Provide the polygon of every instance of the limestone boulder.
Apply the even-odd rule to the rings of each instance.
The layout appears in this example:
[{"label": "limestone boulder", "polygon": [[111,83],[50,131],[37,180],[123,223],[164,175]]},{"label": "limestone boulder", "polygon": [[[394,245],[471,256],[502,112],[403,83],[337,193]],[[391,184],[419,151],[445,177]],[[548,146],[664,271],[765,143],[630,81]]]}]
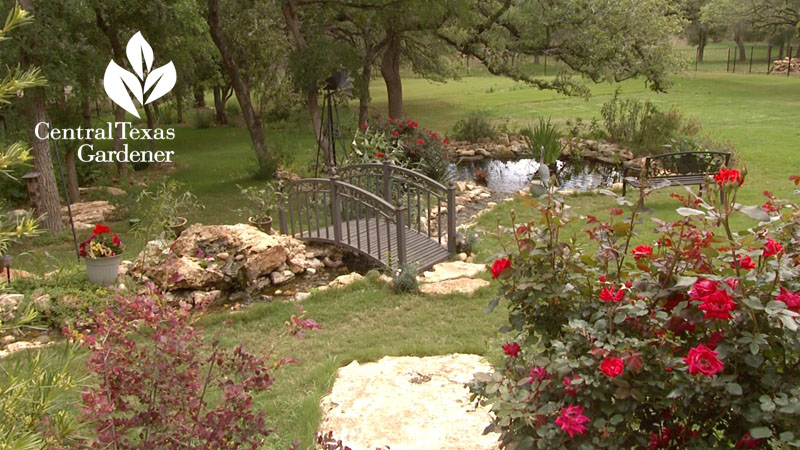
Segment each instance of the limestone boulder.
[{"label": "limestone boulder", "polygon": [[331,281],[327,286],[334,288],[344,287],[361,280],[365,277],[356,272],[353,272],[348,274],[342,275]]},{"label": "limestone boulder", "polygon": [[453,354],[433,357],[385,357],[377,362],[361,364],[355,361],[340,369],[330,394],[322,400],[323,419],[320,432],[330,432],[353,450],[371,450],[378,448],[425,450],[485,450],[498,448],[498,433],[482,434],[491,419],[488,408],[475,406],[469,399],[470,394],[466,385],[476,372],[489,372],[491,368],[485,359],[476,355]]},{"label": "limestone boulder", "polygon": [[482,279],[466,278],[458,278],[454,279],[450,279],[433,283],[424,283],[419,286],[420,292],[424,294],[437,295],[444,295],[456,293],[469,295],[481,288],[490,285],[488,281]]},{"label": "limestone boulder", "polygon": [[[92,201],[90,202],[78,202],[71,205],[73,220],[76,229],[81,230],[94,228],[95,224],[102,223],[114,220],[116,216],[116,209],[109,201]],[[63,221],[68,224],[70,219],[68,207],[64,206],[61,211]]]},{"label": "limestone boulder", "polygon": [[438,264],[434,266],[432,271],[426,271],[419,280],[422,283],[433,283],[460,278],[469,278],[474,277],[481,273],[486,271],[486,266],[483,264],[477,264],[460,261],[452,261]]}]

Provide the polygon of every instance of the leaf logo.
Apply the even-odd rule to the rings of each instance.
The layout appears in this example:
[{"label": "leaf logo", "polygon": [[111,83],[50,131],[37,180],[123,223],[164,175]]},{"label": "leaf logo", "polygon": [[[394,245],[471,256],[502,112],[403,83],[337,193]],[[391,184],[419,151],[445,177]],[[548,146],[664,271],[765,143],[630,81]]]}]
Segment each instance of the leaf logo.
[{"label": "leaf logo", "polygon": [[135,74],[130,72],[118,65],[112,60],[107,67],[104,76],[104,89],[111,100],[122,108],[136,117],[140,116],[130,94],[143,106],[154,101],[170,92],[175,85],[177,77],[175,68],[172,61],[160,67],[151,70],[153,62],[153,49],[142,36],[141,32],[137,32],[128,42],[126,48],[126,56]]}]

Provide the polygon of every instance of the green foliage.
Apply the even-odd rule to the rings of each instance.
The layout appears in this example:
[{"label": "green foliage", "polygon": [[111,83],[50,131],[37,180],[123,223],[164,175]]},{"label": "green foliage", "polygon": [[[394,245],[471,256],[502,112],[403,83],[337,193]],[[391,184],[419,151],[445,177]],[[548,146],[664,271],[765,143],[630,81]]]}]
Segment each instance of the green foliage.
[{"label": "green foliage", "polygon": [[402,294],[417,293],[419,289],[417,278],[417,270],[413,265],[405,264],[393,272],[393,289],[396,294]]},{"label": "green foliage", "polygon": [[456,140],[465,140],[471,142],[476,142],[480,139],[485,138],[491,139],[495,138],[497,133],[488,118],[485,110],[475,110],[468,113],[466,117],[459,119],[453,127],[452,138]]},{"label": "green foliage", "polygon": [[143,235],[146,241],[155,234],[164,233],[171,236],[174,232],[171,227],[179,224],[179,218],[184,217],[204,207],[198,200],[196,196],[187,190],[183,192],[183,186],[171,179],[164,179],[154,192],[146,190],[140,192],[136,202],[139,208],[134,214],[140,220],[133,229],[136,234]]},{"label": "green foliage", "polygon": [[[741,447],[744,440],[766,448],[788,448],[800,444],[794,433],[800,410],[800,277],[797,266],[800,206],[768,195],[766,205],[742,206],[735,201],[744,176],[735,170],[720,170],[705,197],[682,196],[677,221],[654,220],[658,236],[653,242],[640,242],[636,231],[646,211],[608,191],[618,204],[607,221],[590,215],[585,221],[589,242],[567,238],[566,227],[580,220],[559,197],[551,195],[529,203],[541,217],[513,229],[514,248],[493,266],[493,276],[500,279],[500,296],[490,304],[491,309],[501,300],[508,304],[511,339],[503,348],[506,357],[492,374],[477,374],[472,393],[490,405],[495,418],[492,425],[508,448],[683,448],[696,449]],[[740,234],[731,233],[729,218],[739,215],[756,219],[758,224]]]},{"label": "green foliage", "polygon": [[476,246],[478,242],[478,234],[473,232],[466,235],[459,233],[456,238],[456,253],[464,253],[468,255],[468,256],[474,254]]},{"label": "green foliage", "polygon": [[247,202],[244,207],[237,210],[256,221],[260,221],[269,217],[273,217],[283,201],[283,196],[280,190],[276,187],[276,182],[272,181],[262,186],[253,186],[246,188],[236,185],[240,190],[241,195]]},{"label": "green foliage", "polygon": [[190,120],[191,126],[198,129],[208,129],[213,125],[214,121],[214,112],[204,109],[199,109],[192,113]]},{"label": "green foliage", "polygon": [[519,132],[525,140],[528,147],[528,152],[532,158],[539,159],[541,154],[541,148],[544,147],[544,164],[554,164],[561,153],[561,133],[559,127],[555,124],[551,123],[550,118],[546,120],[540,116],[537,124],[533,127],[526,127]]},{"label": "green foliage", "polygon": [[652,154],[663,153],[665,145],[669,143],[670,139],[681,134],[684,124],[681,113],[674,109],[664,112],[660,111],[652,102],[635,99],[620,99],[617,91],[610,101],[604,104],[601,110],[607,135],[610,140],[627,146],[633,151],[643,154]]},{"label": "green foliage", "polygon": [[47,352],[47,360],[44,352],[26,352],[22,355],[13,355],[0,366],[0,441],[3,449],[14,450],[34,450],[46,448],[68,448],[84,442],[83,425],[77,416],[78,412],[77,405],[79,397],[79,390],[87,380],[85,368],[77,352],[77,347],[71,344],[60,344],[56,351]]}]

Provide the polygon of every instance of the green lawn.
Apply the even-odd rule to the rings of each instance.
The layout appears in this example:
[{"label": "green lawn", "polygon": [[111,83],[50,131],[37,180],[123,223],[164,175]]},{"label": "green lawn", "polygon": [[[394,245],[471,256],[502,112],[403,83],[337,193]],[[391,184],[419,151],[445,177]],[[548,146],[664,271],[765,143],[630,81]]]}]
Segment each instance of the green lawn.
[{"label": "green lawn", "polygon": [[[291,356],[301,361],[298,365],[281,369],[271,393],[259,398],[281,435],[271,442],[270,448],[284,448],[295,439],[301,438],[307,446],[319,419],[318,400],[327,392],[337,369],[353,360],[372,361],[386,355],[425,355],[465,352],[497,357],[503,336],[496,329],[506,319],[502,308],[487,316],[483,311],[495,288],[482,289],[474,298],[395,296],[375,281],[365,281],[349,288],[315,295],[303,303],[309,315],[325,327],[301,341],[283,336],[283,323],[294,312],[295,304],[278,302],[256,305],[243,312],[222,311],[208,315],[200,321],[210,335],[219,335],[225,345],[233,346],[240,343],[251,350],[275,348],[275,357]],[[639,81],[593,86],[590,99],[569,98],[550,92],[542,92],[508,80],[494,77],[472,77],[437,85],[417,78],[404,80],[405,110],[423,126],[447,133],[456,121],[472,109],[484,109],[496,123],[516,127],[542,116],[550,116],[559,123],[573,117],[588,119],[599,117],[600,108],[618,86],[624,96],[649,99],[664,107],[674,107],[703,123],[705,131],[736,146],[740,162],[748,168],[749,174],[740,196],[742,203],[761,203],[761,191],[767,189],[786,198],[794,192],[787,177],[800,172],[800,129],[796,127],[800,82],[797,78],[718,74],[701,74],[673,78],[674,85],[667,94],[651,93]],[[171,145],[176,151],[177,172],[175,178],[187,184],[207,207],[193,219],[208,223],[233,223],[243,218],[233,210],[240,205],[236,185],[257,184],[249,175],[254,160],[246,130],[232,128],[193,129],[181,127]],[[284,156],[288,166],[303,174],[310,174],[315,150],[310,128],[304,120],[267,127],[268,142]],[[36,251],[18,259],[19,266],[42,272],[60,264],[69,264],[69,240],[66,235],[56,238],[40,238],[34,242]],[[499,219],[508,224],[511,207],[523,218],[531,217],[531,208],[520,199],[501,205],[480,219],[479,228],[492,231]],[[615,203],[609,197],[582,195],[570,199],[576,213],[602,215]],[[680,192],[679,187],[654,194],[647,202],[659,217],[674,217],[675,201],[669,198],[669,192]],[[485,238],[479,246],[479,258],[488,262],[499,249],[497,242]],[[385,89],[377,80],[372,91],[376,111],[385,111]],[[142,245],[141,241],[128,237],[131,257]],[[743,218],[735,223],[738,230],[753,224]],[[651,236],[646,222],[640,240],[647,241]],[[125,224],[119,223],[124,236]],[[53,258],[43,257],[46,250]]]}]

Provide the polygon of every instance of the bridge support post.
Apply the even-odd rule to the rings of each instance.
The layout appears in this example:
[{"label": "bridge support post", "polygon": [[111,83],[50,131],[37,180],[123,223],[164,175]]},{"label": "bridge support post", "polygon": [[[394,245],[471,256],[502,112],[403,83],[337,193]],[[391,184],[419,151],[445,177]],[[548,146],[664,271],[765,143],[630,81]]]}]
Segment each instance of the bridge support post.
[{"label": "bridge support post", "polygon": [[451,255],[456,253],[456,190],[454,186],[450,185],[447,190],[447,231],[448,235],[447,239],[448,251]]},{"label": "bridge support post", "polygon": [[331,212],[334,235],[334,239],[337,244],[342,243],[342,232],[340,200],[338,192],[338,176],[334,175],[330,177],[330,195],[332,212]]},{"label": "bridge support post", "polygon": [[396,217],[397,237],[397,247],[398,267],[405,265],[407,262],[406,226],[405,221],[406,207],[402,206],[397,208],[395,213]]},{"label": "bridge support post", "polygon": [[391,161],[387,158],[383,162],[383,171],[382,175],[383,187],[383,197],[386,202],[393,204],[391,186]]},{"label": "bridge support post", "polygon": [[279,215],[279,225],[281,234],[285,234],[284,235],[288,234],[288,229],[286,217],[286,212],[282,206],[278,211]]}]

